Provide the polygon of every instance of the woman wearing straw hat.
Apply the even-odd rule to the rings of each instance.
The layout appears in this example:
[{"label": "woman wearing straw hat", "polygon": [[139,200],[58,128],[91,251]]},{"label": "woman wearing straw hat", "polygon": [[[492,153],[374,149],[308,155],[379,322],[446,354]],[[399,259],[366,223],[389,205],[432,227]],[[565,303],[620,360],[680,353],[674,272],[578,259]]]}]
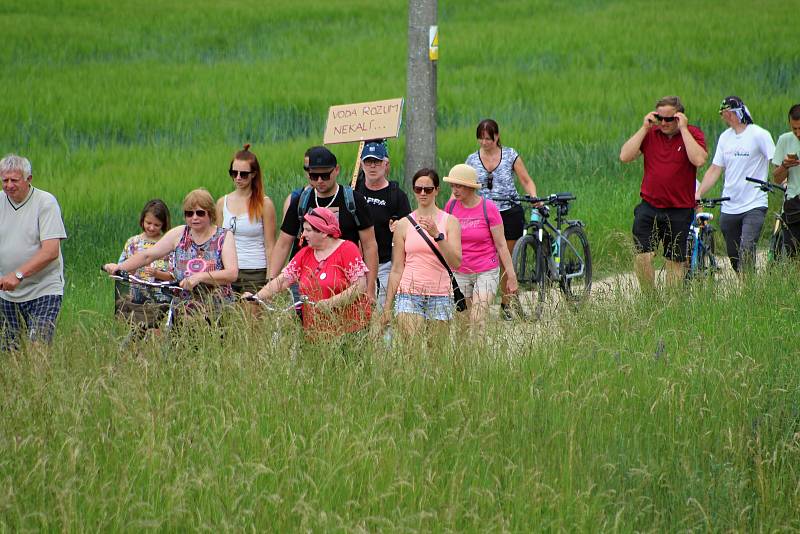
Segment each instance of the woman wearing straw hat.
[{"label": "woman wearing straw hat", "polygon": [[462,263],[455,273],[458,284],[465,296],[470,310],[470,320],[472,325],[482,331],[490,304],[497,291],[500,281],[500,265],[504,267],[506,281],[504,294],[512,294],[517,291],[518,285],[510,253],[506,245],[503,222],[499,210],[493,201],[480,197],[476,191],[482,186],[477,180],[477,173],[470,165],[460,164],[453,167],[444,181],[450,183],[454,197],[446,204],[446,211],[455,216],[459,220],[461,227]]},{"label": "woman wearing straw hat", "polygon": [[[525,192],[532,197],[537,197],[537,188],[517,151],[512,148],[501,145],[498,123],[492,119],[484,119],[477,125],[476,134],[480,149],[468,156],[465,163],[476,170],[481,187],[478,193],[485,197],[492,195],[511,196],[517,194],[515,175]],[[498,200],[497,205],[503,221],[506,244],[509,252],[513,251],[516,240],[522,237],[525,223],[523,209],[519,203],[507,200]],[[506,320],[512,320],[509,307],[509,296],[505,291],[502,296],[501,315]]]}]

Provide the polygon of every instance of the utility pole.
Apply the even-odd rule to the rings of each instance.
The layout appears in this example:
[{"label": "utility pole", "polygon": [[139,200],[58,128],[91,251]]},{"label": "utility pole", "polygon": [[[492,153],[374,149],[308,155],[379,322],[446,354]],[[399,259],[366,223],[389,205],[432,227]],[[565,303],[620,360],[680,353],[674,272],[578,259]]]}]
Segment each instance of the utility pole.
[{"label": "utility pole", "polygon": [[437,19],[438,13],[438,0],[408,0],[408,42],[407,91],[405,105],[406,126],[405,165],[404,173],[406,185],[410,188],[413,174],[422,167],[435,168],[437,163],[436,136],[438,33]]}]

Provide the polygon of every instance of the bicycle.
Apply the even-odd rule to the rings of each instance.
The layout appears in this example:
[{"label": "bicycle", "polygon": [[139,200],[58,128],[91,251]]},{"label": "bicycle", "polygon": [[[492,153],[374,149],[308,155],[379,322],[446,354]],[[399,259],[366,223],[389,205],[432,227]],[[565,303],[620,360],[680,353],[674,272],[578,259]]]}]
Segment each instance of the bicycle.
[{"label": "bicycle", "polygon": [[[569,211],[569,204],[577,198],[571,193],[557,193],[544,197],[517,196],[497,198],[531,205],[530,217],[524,228],[524,234],[516,243],[512,252],[512,260],[520,287],[524,292],[531,291],[531,307],[535,319],[541,318],[548,287],[558,282],[560,290],[569,302],[576,304],[586,299],[591,291],[592,269],[590,245],[582,221],[566,219]],[[550,221],[550,207],[555,209],[555,226]]]},{"label": "bicycle", "polygon": [[[153,282],[139,278],[123,270],[119,270],[114,274],[108,274],[109,278],[130,286],[140,286],[153,289],[158,293],[166,296],[169,300],[167,304],[166,316],[161,330],[168,335],[174,327],[176,310],[181,301],[186,301],[188,292],[178,285],[170,282]],[[125,348],[138,338],[142,336],[145,329],[140,328],[132,328],[120,345],[121,349]],[[106,271],[101,267],[104,273]]]},{"label": "bicycle", "polygon": [[[789,231],[784,217],[782,201],[780,211],[774,214],[775,220],[767,254],[767,262],[770,263],[784,259],[788,257],[790,253],[787,237]],[[776,193],[779,191],[783,193],[785,200],[786,187],[772,182],[764,181],[753,178],[746,177],[745,180],[756,184],[756,187],[762,191],[769,193]]]},{"label": "bicycle", "polygon": [[[715,253],[715,243],[714,234],[715,230],[710,221],[713,219],[713,214],[708,212],[700,212],[695,214],[687,239],[687,249],[690,253],[689,263],[686,275],[686,280],[708,277],[713,277],[714,273],[719,269]],[[720,198],[701,199],[697,201],[698,205],[705,208],[713,208],[730,199],[730,197],[718,197]]]}]

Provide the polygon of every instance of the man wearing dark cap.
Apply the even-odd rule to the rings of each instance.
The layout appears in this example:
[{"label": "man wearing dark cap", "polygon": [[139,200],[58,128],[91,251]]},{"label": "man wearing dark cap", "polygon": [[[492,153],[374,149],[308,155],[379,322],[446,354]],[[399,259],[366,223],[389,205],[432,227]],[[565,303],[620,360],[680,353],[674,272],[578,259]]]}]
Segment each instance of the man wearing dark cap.
[{"label": "man wearing dark cap", "polygon": [[705,164],[707,157],[704,134],[699,128],[689,125],[680,99],[676,96],[667,96],[656,102],[655,110],[647,113],[639,130],[621,147],[620,160],[624,163],[635,161],[641,153],[644,158],[644,171],[640,194],[642,201],[634,210],[633,238],[636,249],[635,269],[640,286],[653,288],[655,283],[653,260],[656,249],[663,245],[666,262],[667,283],[675,285],[683,279],[685,272],[686,246],[687,236],[694,212],[697,168]]},{"label": "man wearing dark cap", "polygon": [[783,215],[788,227],[790,236],[786,240],[789,256],[797,256],[800,251],[800,104],[795,104],[789,109],[788,118],[791,131],[782,134],[778,139],[772,162],[775,166],[773,176],[775,182],[787,186],[786,196],[783,208]]},{"label": "man wearing dark cap", "polygon": [[369,270],[367,277],[367,295],[374,295],[378,266],[378,257],[373,222],[364,196],[352,190],[349,186],[341,185],[336,182],[340,169],[335,155],[323,146],[314,146],[308,152],[307,176],[311,188],[303,191],[299,196],[292,198],[284,217],[279,236],[270,259],[270,277],[276,276],[284,265],[293,245],[298,249],[305,245],[299,240],[301,233],[303,216],[314,207],[325,207],[338,214],[340,228],[342,238],[361,245],[364,260]]},{"label": "man wearing dark cap", "polygon": [[768,180],[769,162],[775,153],[775,146],[769,132],[754,124],[747,107],[737,95],[724,98],[719,109],[720,116],[729,127],[720,135],[713,160],[695,194],[698,200],[712,188],[724,170],[725,175],[722,196],[731,197],[721,205],[720,227],[726,242],[726,250],[735,271],[741,272],[744,267],[754,268],[756,246],[765,219],[768,203],[767,194],[744,179],[748,177],[764,180]]},{"label": "man wearing dark cap", "polygon": [[356,191],[364,195],[374,223],[375,234],[378,250],[379,263],[377,281],[377,290],[378,308],[382,310],[385,300],[389,274],[391,270],[393,231],[397,221],[411,212],[409,200],[405,192],[401,190],[398,183],[387,179],[389,168],[388,151],[384,142],[378,141],[371,141],[365,144],[361,156],[361,165],[364,177],[356,186]]}]

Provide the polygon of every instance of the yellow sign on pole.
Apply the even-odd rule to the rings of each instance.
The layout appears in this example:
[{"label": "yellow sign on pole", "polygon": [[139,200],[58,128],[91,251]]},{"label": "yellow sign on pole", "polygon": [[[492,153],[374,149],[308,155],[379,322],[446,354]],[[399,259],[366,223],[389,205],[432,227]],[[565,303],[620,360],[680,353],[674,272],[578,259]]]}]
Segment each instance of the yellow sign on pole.
[{"label": "yellow sign on pole", "polygon": [[438,48],[439,44],[438,35],[438,26],[433,25],[429,29],[429,57],[430,61],[438,61]]}]

